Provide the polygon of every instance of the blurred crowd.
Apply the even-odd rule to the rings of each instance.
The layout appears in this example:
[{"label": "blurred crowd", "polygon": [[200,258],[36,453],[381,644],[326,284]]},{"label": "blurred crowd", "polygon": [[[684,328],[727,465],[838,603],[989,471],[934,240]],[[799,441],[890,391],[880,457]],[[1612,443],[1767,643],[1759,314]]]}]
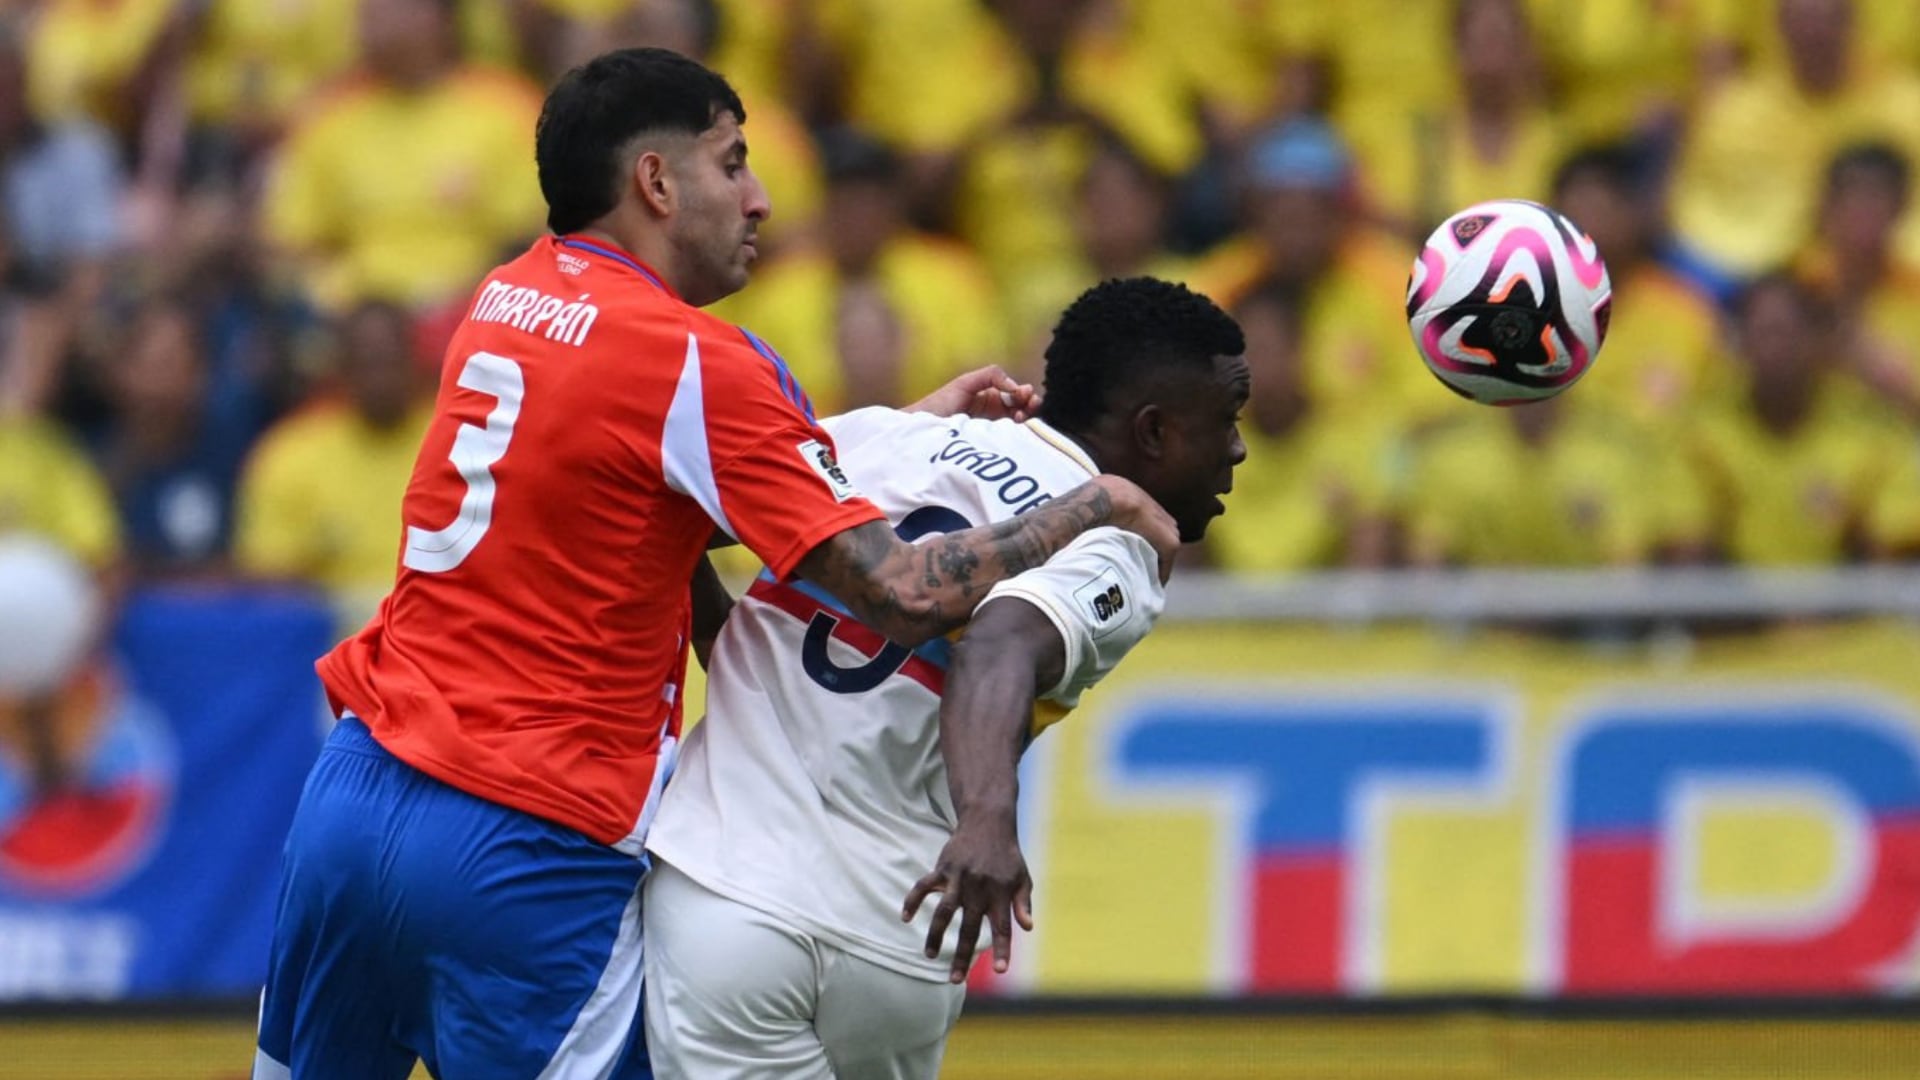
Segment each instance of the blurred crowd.
[{"label": "blurred crowd", "polygon": [[[1920,220],[1911,205],[1912,164],[1920,152],[1920,5],[1910,0],[189,0],[0,0],[0,528],[49,536],[110,578],[238,576],[310,582],[345,596],[377,596],[392,578],[403,492],[446,341],[480,275],[544,227],[530,146],[543,88],[574,63],[613,46],[662,45],[706,60],[743,92],[752,162],[774,200],[754,283],[719,309],[780,348],[823,412],[913,399],[960,370],[994,361],[1034,378],[1053,315],[1101,278],[1146,273],[1187,281],[1234,312],[1247,331],[1256,388],[1242,425],[1251,453],[1199,562],[1244,572],[1396,565],[1831,564],[1920,554]],[[1551,202],[1596,239],[1616,290],[1609,341],[1586,381],[1554,403],[1502,410],[1464,404],[1424,373],[1404,329],[1406,273],[1419,241],[1452,210],[1494,196]]]}]

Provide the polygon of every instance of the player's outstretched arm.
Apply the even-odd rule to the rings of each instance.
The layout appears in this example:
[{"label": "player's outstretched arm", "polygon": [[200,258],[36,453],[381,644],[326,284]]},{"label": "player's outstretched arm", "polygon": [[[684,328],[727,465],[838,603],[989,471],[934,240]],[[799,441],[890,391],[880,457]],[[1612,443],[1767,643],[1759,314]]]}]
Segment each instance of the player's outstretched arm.
[{"label": "player's outstretched arm", "polygon": [[1023,600],[1002,596],[982,605],[955,650],[940,710],[940,747],[948,769],[948,784],[958,820],[955,831],[930,873],[920,879],[906,897],[902,921],[911,921],[930,893],[942,894],[929,928],[926,955],[936,957],[953,915],[961,914],[960,932],[950,975],[951,982],[963,982],[973,959],[982,918],[992,927],[994,971],[1005,972],[1010,961],[1012,920],[1031,931],[1031,880],[1019,847],[1016,824],[1017,766],[1036,695],[1061,681],[1067,654],[1061,634],[1039,608]]},{"label": "player's outstretched arm", "polygon": [[1106,473],[1017,518],[936,537],[916,545],[900,540],[884,521],[871,521],[835,534],[809,552],[796,567],[799,575],[827,589],[867,625],[895,643],[913,647],[963,626],[994,584],[1042,564],[1087,529],[1109,524],[1143,536],[1158,553],[1163,579],[1179,546],[1178,529],[1169,515],[1136,484]]}]

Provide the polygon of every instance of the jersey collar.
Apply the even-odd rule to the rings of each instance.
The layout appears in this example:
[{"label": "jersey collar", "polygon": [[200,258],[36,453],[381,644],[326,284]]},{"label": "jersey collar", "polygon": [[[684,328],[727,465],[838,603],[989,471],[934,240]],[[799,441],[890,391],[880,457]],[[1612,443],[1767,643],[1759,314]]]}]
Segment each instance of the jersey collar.
[{"label": "jersey collar", "polygon": [[1024,426],[1045,442],[1067,457],[1089,474],[1096,476],[1101,474],[1101,470],[1078,444],[1037,417],[1033,417],[1024,422]]},{"label": "jersey collar", "polygon": [[570,235],[556,238],[561,246],[593,254],[618,263],[632,270],[673,299],[680,299],[674,291],[657,273],[629,254],[608,242]]}]

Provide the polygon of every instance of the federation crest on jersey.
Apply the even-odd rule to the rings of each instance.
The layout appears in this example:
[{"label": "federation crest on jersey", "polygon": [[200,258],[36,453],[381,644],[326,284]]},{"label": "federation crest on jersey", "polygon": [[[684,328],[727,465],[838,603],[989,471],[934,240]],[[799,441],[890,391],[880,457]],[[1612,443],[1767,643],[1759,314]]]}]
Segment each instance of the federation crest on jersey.
[{"label": "federation crest on jersey", "polygon": [[837,501],[843,502],[859,494],[839,464],[831,448],[817,440],[808,440],[798,445],[801,456],[827,485]]}]

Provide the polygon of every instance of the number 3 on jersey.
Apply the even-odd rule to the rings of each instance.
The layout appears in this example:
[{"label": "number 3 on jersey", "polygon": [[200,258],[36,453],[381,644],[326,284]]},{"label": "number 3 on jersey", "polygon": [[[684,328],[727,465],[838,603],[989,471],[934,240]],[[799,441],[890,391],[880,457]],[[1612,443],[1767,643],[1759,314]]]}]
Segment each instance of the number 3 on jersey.
[{"label": "number 3 on jersey", "polygon": [[[810,620],[801,650],[802,669],[816,684],[831,692],[845,694],[863,693],[872,690],[898,671],[913,654],[911,649],[888,641],[869,662],[853,667],[841,667],[829,657],[828,643],[840,617],[819,611]],[[909,513],[895,528],[896,534],[909,543],[929,534],[963,531],[973,526],[964,516],[946,507],[926,506]]]},{"label": "number 3 on jersey", "polygon": [[490,527],[496,484],[490,468],[505,455],[522,405],[524,381],[520,366],[511,359],[487,352],[475,352],[464,363],[456,385],[497,399],[483,427],[463,422],[457,433],[448,456],[466,486],[455,521],[437,530],[408,525],[403,563],[409,569],[430,573],[446,572],[462,564]]}]

